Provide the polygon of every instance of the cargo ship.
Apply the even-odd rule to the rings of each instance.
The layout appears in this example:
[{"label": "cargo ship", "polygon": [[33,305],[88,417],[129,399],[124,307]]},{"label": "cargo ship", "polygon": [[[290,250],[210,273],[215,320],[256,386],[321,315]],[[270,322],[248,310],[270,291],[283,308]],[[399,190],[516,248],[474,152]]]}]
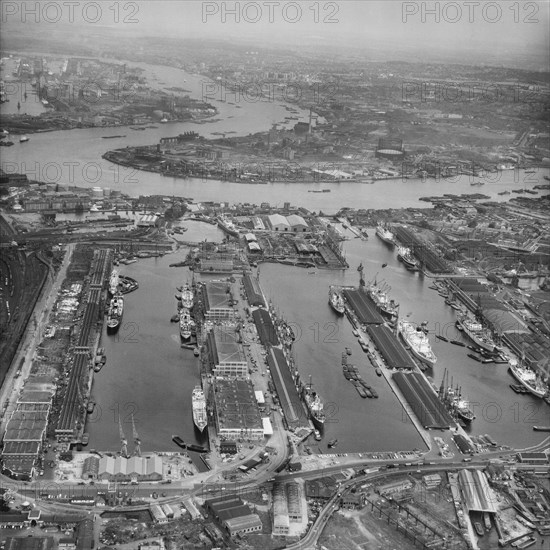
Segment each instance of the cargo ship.
[{"label": "cargo ship", "polygon": [[421,329],[410,322],[402,320],[398,321],[398,332],[402,337],[405,343],[409,345],[413,355],[432,368],[438,359],[433,352],[427,336]]},{"label": "cargo ship", "polygon": [[189,313],[189,311],[184,309],[180,316],[180,336],[183,341],[189,341],[191,338],[195,324]]},{"label": "cargo ship", "polygon": [[333,310],[340,315],[343,315],[345,312],[345,306],[344,301],[341,295],[335,288],[331,286],[329,290],[329,303]]},{"label": "cargo ship", "polygon": [[114,268],[110,276],[109,285],[109,293],[113,296],[117,293],[118,289],[119,281],[119,274],[117,270],[115,269]]},{"label": "cargo ship", "polygon": [[535,372],[519,364],[514,358],[509,361],[509,368],[511,373],[517,381],[533,395],[541,398],[545,396],[548,390],[546,385]]},{"label": "cargo ship", "polygon": [[233,223],[233,222],[228,219],[223,215],[222,215],[217,218],[217,225],[225,232],[231,236],[238,237],[240,233]]},{"label": "cargo ship", "polygon": [[397,255],[398,259],[404,264],[406,268],[410,270],[414,270],[418,269],[418,262],[414,256],[409,248],[405,247],[399,247]]},{"label": "cargo ship", "polygon": [[120,326],[123,314],[123,310],[124,302],[122,296],[119,294],[115,294],[111,300],[108,312],[107,323],[107,331],[112,332],[117,331]]},{"label": "cargo ship", "polygon": [[323,427],[326,418],[323,404],[317,392],[312,389],[311,376],[308,384],[303,387],[302,395],[310,415],[315,428],[320,429]]},{"label": "cargo ship", "polygon": [[367,287],[367,292],[375,304],[380,313],[391,319],[397,317],[399,305],[393,299],[389,299],[387,292],[384,288],[379,287],[376,282],[375,282]]},{"label": "cargo ship", "polygon": [[467,401],[462,397],[460,388],[458,386],[455,388],[448,384],[448,378],[449,372],[445,369],[444,375],[438,394],[439,399],[445,404],[453,416],[456,416],[466,423],[470,423],[476,418]]},{"label": "cargo ship", "polygon": [[207,425],[207,421],[206,402],[204,393],[200,386],[196,386],[193,390],[192,395],[192,402],[193,418],[195,425],[199,430],[202,433]]},{"label": "cargo ship", "polygon": [[182,291],[181,298],[182,307],[186,309],[190,311],[193,306],[194,300],[194,292],[190,287],[187,282]]},{"label": "cargo ship", "polygon": [[463,332],[475,343],[483,349],[493,353],[496,349],[496,346],[488,330],[484,328],[480,322],[466,315],[458,319],[458,324],[462,329]]},{"label": "cargo ship", "polygon": [[388,244],[392,246],[395,244],[395,238],[392,232],[386,227],[380,224],[378,224],[376,230],[376,235],[383,241]]}]

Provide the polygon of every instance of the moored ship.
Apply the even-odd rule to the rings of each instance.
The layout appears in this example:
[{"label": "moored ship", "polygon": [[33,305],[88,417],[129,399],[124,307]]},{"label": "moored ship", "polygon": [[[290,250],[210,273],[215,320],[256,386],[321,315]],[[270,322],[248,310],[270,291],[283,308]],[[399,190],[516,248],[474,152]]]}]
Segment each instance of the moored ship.
[{"label": "moored ship", "polygon": [[383,241],[388,244],[392,246],[395,244],[395,238],[392,232],[386,227],[380,224],[378,224],[376,230],[376,235]]},{"label": "moored ship", "polygon": [[343,315],[345,312],[345,305],[342,296],[335,288],[331,286],[329,290],[329,303],[333,310],[339,314],[339,315]]},{"label": "moored ship", "polygon": [[108,312],[107,327],[108,331],[112,332],[117,331],[120,326],[123,314],[124,301],[120,294],[116,294],[111,300]]},{"label": "moored ship", "polygon": [[379,286],[374,282],[367,287],[367,292],[375,304],[378,310],[384,315],[391,319],[397,317],[399,305],[394,300],[389,298],[386,289]]},{"label": "moored ship", "polygon": [[200,431],[202,433],[207,425],[207,419],[206,402],[204,393],[200,386],[196,386],[193,390],[192,395],[192,402],[193,418],[195,425]]},{"label": "moored ship", "polygon": [[114,296],[117,292],[119,284],[119,274],[117,270],[113,269],[110,277],[109,284],[109,293]]},{"label": "moored ship", "polygon": [[317,429],[321,429],[323,427],[326,418],[323,404],[317,392],[312,389],[311,376],[310,377],[310,381],[303,389],[303,398],[310,414],[314,425]]},{"label": "moored ship", "polygon": [[188,309],[189,311],[193,307],[194,299],[194,293],[193,291],[190,287],[188,283],[186,283],[186,284],[182,291],[181,298],[182,307]]},{"label": "moored ship", "polygon": [[409,248],[405,247],[399,247],[397,255],[398,259],[404,264],[407,269],[414,270],[418,268],[418,262],[414,256]]},{"label": "moored ship", "polygon": [[540,398],[544,397],[548,390],[546,385],[535,372],[519,364],[514,358],[509,361],[509,368],[511,373],[517,381],[533,395]]},{"label": "moored ship", "polygon": [[484,328],[480,322],[466,315],[459,319],[458,324],[471,340],[483,349],[494,353],[496,346],[488,330]]},{"label": "moored ship", "polygon": [[223,215],[222,215],[217,218],[217,224],[223,231],[232,236],[237,237],[239,236],[239,231],[235,226],[232,221],[231,221]]},{"label": "moored ship", "polygon": [[190,315],[188,310],[184,309],[180,316],[180,335],[182,340],[186,341],[190,340],[192,335],[195,324],[193,320]]},{"label": "moored ship", "polygon": [[404,320],[400,320],[398,324],[398,331],[401,335],[403,339],[409,346],[413,355],[429,366],[433,366],[436,362],[437,358],[433,352],[427,336],[421,329],[416,327],[413,323]]}]

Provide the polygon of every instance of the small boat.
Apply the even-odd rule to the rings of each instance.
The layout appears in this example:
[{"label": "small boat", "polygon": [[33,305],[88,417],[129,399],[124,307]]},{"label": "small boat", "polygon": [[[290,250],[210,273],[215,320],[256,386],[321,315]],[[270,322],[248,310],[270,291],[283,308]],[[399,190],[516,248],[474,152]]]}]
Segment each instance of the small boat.
[{"label": "small boat", "polygon": [[316,441],[320,441],[322,439],[320,431],[316,429],[315,431],[314,429],[314,437]]},{"label": "small boat", "polygon": [[87,413],[89,414],[93,413],[93,412],[95,408],[95,403],[94,401],[90,401],[87,406]]},{"label": "small boat", "polygon": [[491,519],[489,513],[485,512],[483,514],[484,525],[487,530],[490,530],[492,526],[491,521]]},{"label": "small boat", "polygon": [[346,347],[345,350],[347,355],[350,356],[352,355],[352,352],[350,348]]},{"label": "small boat", "polygon": [[179,436],[175,435],[172,436],[172,441],[185,450],[186,446],[183,440]]},{"label": "small boat", "polygon": [[465,347],[465,343],[462,342],[457,340],[450,340],[450,343],[461,347]]},{"label": "small boat", "polygon": [[335,447],[337,445],[338,441],[337,439],[333,439],[328,442],[328,447],[331,448]]},{"label": "small boat", "polygon": [[29,138],[26,136],[22,136],[19,141],[21,142],[19,143],[25,143],[29,141]]},{"label": "small boat", "polygon": [[89,434],[87,433],[83,433],[81,443],[84,447],[85,446],[88,444],[89,440]]},{"label": "small boat", "polygon": [[474,526],[476,532],[479,536],[483,536],[484,535],[484,531],[482,526],[481,523],[475,521]]},{"label": "small boat", "polygon": [[472,353],[468,353],[467,356],[474,360],[481,363],[482,359],[476,355]]},{"label": "small boat", "polygon": [[381,377],[382,376],[382,372],[380,368],[376,368],[375,373],[376,371],[377,376]]},{"label": "small boat", "polygon": [[445,342],[449,342],[448,338],[445,337],[441,335],[435,335],[436,338],[440,340]]},{"label": "small boat", "polygon": [[193,351],[194,356],[197,357],[200,355],[199,349],[196,346]]},{"label": "small boat", "polygon": [[383,263],[382,265],[382,269],[383,268],[387,267],[388,264],[387,263]]}]

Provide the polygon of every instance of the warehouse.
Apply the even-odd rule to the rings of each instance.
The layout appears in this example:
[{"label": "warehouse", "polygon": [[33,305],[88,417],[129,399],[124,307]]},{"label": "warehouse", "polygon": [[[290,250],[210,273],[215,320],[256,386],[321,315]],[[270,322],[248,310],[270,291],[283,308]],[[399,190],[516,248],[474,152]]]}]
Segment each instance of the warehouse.
[{"label": "warehouse", "polygon": [[163,476],[162,458],[156,454],[148,458],[142,457],[132,457],[128,459],[120,456],[115,458],[104,456],[99,460],[97,477],[101,480],[114,481],[120,482],[127,481],[161,481]]},{"label": "warehouse", "polygon": [[260,440],[264,437],[263,425],[256,400],[252,383],[248,380],[216,379],[214,385],[214,396],[216,425],[219,437],[231,440],[241,439]]},{"label": "warehouse", "polygon": [[286,219],[291,228],[292,232],[306,232],[309,228],[303,217],[293,214],[286,217]]},{"label": "warehouse", "polygon": [[255,277],[251,277],[249,274],[245,274],[243,278],[243,283],[245,290],[248,302],[252,306],[258,306],[265,307],[265,303],[261,289],[258,281]]},{"label": "warehouse", "polygon": [[287,218],[279,214],[273,214],[268,216],[269,224],[273,231],[281,231],[281,232],[285,231],[287,232],[291,230],[291,228]]},{"label": "warehouse", "polygon": [[232,537],[238,535],[248,533],[262,531],[262,524],[258,515],[253,513],[249,506],[245,505],[241,499],[234,495],[228,495],[211,499],[207,499],[203,505],[209,510],[217,521],[221,524]]},{"label": "warehouse", "polygon": [[265,347],[272,346],[278,346],[280,342],[277,333],[276,329],[268,312],[263,309],[257,309],[252,312],[252,316],[260,339],[260,343]]},{"label": "warehouse", "polygon": [[205,302],[204,306],[206,319],[211,321],[232,320],[235,318],[235,311],[232,307],[230,294],[228,291],[228,286],[226,282],[214,281],[208,281],[205,285],[205,293],[204,291]]},{"label": "warehouse", "polygon": [[241,345],[238,341],[238,335],[233,327],[220,326],[216,325],[208,334],[208,347],[210,351],[212,363],[212,370],[215,376],[230,377],[239,377],[243,378],[248,376],[248,364],[243,350]]}]

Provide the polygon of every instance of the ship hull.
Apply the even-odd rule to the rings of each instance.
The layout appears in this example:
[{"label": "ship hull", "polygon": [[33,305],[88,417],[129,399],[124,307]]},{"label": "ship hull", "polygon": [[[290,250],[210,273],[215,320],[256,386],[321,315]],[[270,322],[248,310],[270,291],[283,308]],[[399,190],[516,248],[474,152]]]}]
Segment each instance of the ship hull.
[{"label": "ship hull", "polygon": [[547,391],[539,390],[530,384],[526,381],[522,379],[520,375],[514,368],[510,366],[509,369],[513,377],[525,388],[533,395],[540,398],[544,397]]},{"label": "ship hull", "polygon": [[393,247],[395,244],[393,238],[384,236],[384,235],[377,231],[376,230],[376,235],[385,243],[388,245]]},{"label": "ship hull", "polygon": [[472,331],[467,328],[464,323],[460,323],[463,332],[476,344],[483,349],[490,352],[494,352],[496,349],[495,344],[491,342],[487,342],[477,336],[475,332]]},{"label": "ship hull", "polygon": [[430,367],[434,366],[437,360],[436,356],[427,356],[418,350],[414,344],[411,339],[409,339],[407,331],[401,326],[401,323],[399,323],[398,329],[401,336],[403,340],[409,347],[411,352],[414,356],[425,364]]}]

